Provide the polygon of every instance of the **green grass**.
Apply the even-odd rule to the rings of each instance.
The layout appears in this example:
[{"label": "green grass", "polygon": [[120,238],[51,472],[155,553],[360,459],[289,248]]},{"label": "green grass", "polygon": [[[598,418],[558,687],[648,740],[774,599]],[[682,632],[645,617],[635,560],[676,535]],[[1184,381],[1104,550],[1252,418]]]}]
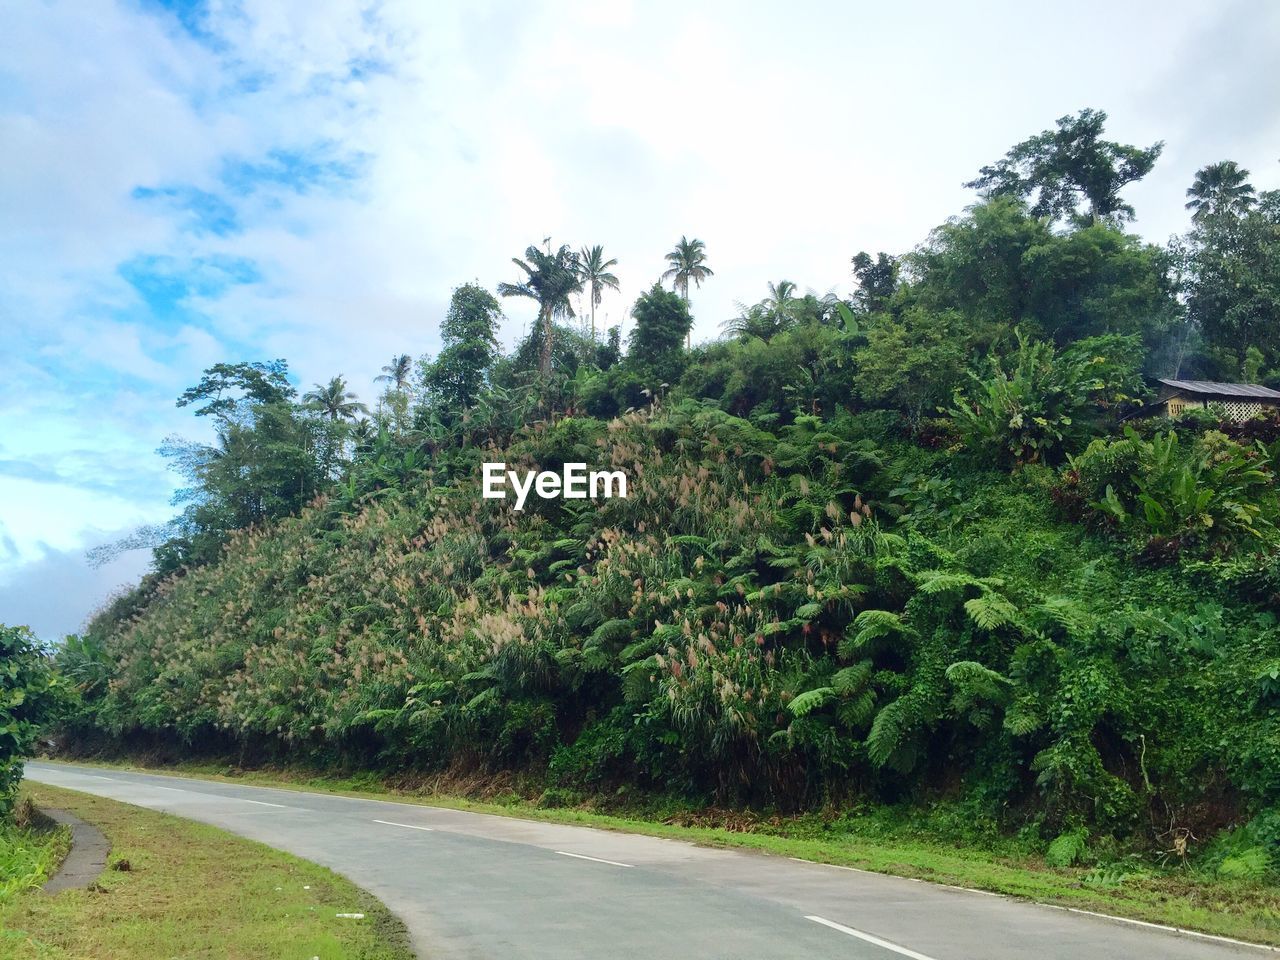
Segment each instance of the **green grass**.
[{"label": "green grass", "polygon": [[316,775],[314,770],[283,768],[231,772],[225,763],[190,762],[159,768],[93,760],[93,764],[221,781],[398,801],[667,837],[712,846],[738,848],[990,891],[1044,903],[1100,912],[1280,947],[1280,888],[1268,883],[1225,879],[1185,867],[1162,869],[1151,863],[1124,862],[1096,868],[1052,868],[1018,839],[992,834],[965,841],[958,832],[943,839],[928,833],[937,826],[905,819],[901,813],[880,808],[837,818],[814,816],[760,819],[739,813],[712,810],[701,815],[651,808],[642,815],[600,812],[587,806],[547,808],[514,792],[485,800],[475,800],[419,786],[393,787],[369,772],[346,778]]},{"label": "green grass", "polygon": [[0,909],[17,898],[21,894],[42,884],[64,857],[70,842],[70,831],[34,815],[30,807],[23,805],[18,809],[14,824],[0,824]]},{"label": "green grass", "polygon": [[[0,902],[0,959],[11,960],[250,960],[290,957],[329,960],[412,960],[405,929],[376,899],[328,869],[211,827],[86,794],[28,783],[23,792],[39,805],[62,808],[99,827],[112,843],[111,865],[94,887],[49,895],[33,892]],[[342,912],[364,913],[362,921],[336,918]]]}]

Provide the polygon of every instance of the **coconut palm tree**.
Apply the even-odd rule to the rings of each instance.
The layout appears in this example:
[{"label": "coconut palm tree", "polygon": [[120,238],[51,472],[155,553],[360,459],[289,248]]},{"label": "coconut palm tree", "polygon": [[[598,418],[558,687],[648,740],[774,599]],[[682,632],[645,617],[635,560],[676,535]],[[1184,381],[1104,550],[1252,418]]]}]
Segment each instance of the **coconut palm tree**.
[{"label": "coconut palm tree", "polygon": [[317,383],[314,389],[304,394],[303,401],[326,414],[331,420],[352,419],[359,413],[368,413],[367,407],[358,401],[355,393],[347,389],[347,384],[341,375],[334,377],[325,385]]},{"label": "coconut palm tree", "polygon": [[689,240],[683,235],[672,251],[667,254],[665,259],[672,265],[662,274],[662,279],[673,279],[673,289],[680,293],[688,304],[689,298],[688,291],[690,280],[697,287],[707,278],[714,275],[712,270],[706,265],[705,243],[699,239]]},{"label": "coconut palm tree", "polygon": [[[698,288],[704,279],[715,274],[706,264],[705,243],[699,239],[690,240],[683,236],[666,258],[671,265],[662,275],[662,279],[673,279],[673,289],[681,294],[687,306],[689,302],[688,288],[691,280]],[[691,346],[692,327],[687,342]]]},{"label": "coconut palm tree", "polygon": [[382,375],[375,377],[375,382],[384,382],[391,385],[391,389],[402,390],[407,388],[411,371],[411,357],[407,354],[403,354],[393,358],[391,363],[382,367]]},{"label": "coconut palm tree", "polygon": [[1249,171],[1228,160],[1207,165],[1197,172],[1193,184],[1185,193],[1190,198],[1184,206],[1193,211],[1193,220],[1198,223],[1221,214],[1241,215],[1248,211],[1256,202],[1255,188],[1248,181]]},{"label": "coconut palm tree", "polygon": [[524,281],[515,284],[499,283],[497,292],[504,297],[515,296],[533,299],[538,303],[542,339],[538,369],[544,376],[551,372],[553,326],[555,318],[575,316],[570,297],[582,289],[578,255],[563,244],[555,253],[549,252],[549,241],[547,253],[532,245],[525,250],[525,259],[513,258],[513,263],[525,273]]},{"label": "coconut palm tree", "polygon": [[617,264],[617,259],[605,260],[602,245],[596,245],[591,247],[584,247],[579,255],[579,276],[590,298],[591,312],[591,334],[593,342],[596,336],[595,317],[595,309],[600,304],[604,290],[608,288],[619,290],[619,279],[608,270]]}]

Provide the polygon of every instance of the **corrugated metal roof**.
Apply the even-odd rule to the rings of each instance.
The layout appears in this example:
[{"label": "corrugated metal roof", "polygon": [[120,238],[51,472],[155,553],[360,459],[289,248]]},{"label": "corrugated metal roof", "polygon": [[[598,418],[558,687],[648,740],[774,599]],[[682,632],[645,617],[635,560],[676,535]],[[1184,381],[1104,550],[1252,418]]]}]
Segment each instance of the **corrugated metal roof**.
[{"label": "corrugated metal roof", "polygon": [[1170,387],[1193,393],[1209,395],[1280,399],[1280,392],[1260,385],[1201,381],[1187,381],[1161,378],[1159,382]]}]

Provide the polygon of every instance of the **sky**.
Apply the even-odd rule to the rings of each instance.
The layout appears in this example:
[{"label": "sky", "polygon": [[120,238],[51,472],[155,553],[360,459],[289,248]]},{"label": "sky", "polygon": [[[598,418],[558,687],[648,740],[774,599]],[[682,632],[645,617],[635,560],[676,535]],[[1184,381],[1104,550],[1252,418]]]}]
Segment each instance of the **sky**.
[{"label": "sky", "polygon": [[[519,279],[511,260],[532,243],[604,244],[623,286],[599,307],[601,325],[625,324],[631,302],[663,272],[663,256],[682,235],[703,239],[714,276],[692,294],[696,339],[713,339],[739,303],[760,300],[770,280],[788,279],[819,293],[850,290],[849,258],[860,250],[906,252],[975,199],[961,184],[1020,140],[1087,106],[1108,111],[1110,137],[1131,144],[1167,143],[1154,173],[1125,193],[1139,213],[1133,228],[1155,243],[1187,228],[1183,193],[1200,165],[1230,157],[1250,169],[1259,189],[1280,187],[1280,4],[1268,1],[908,3],[577,0],[445,3],[299,0],[0,0],[0,604],[0,622],[28,624],[47,641],[76,630],[110,594],[146,571],[147,551],[128,551],[101,568],[86,563],[85,551],[171,517],[176,478],[155,450],[172,433],[201,440],[207,427],[173,402],[213,362],[287,358],[301,388],[342,373],[366,401],[377,395],[373,379],[394,354],[432,354],[452,288]],[[503,343],[513,345],[534,318],[528,302],[507,301]]]}]

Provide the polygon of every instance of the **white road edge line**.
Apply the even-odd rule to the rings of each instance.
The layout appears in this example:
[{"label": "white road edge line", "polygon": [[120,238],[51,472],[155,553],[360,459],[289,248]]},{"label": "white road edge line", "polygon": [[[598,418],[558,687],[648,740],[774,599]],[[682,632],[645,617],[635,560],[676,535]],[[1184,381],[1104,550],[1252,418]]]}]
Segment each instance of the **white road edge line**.
[{"label": "white road edge line", "polygon": [[[926,882],[915,878],[903,878],[893,875],[844,865],[827,863],[795,857],[787,857],[793,861],[818,866],[854,872],[878,877],[915,880],[915,882]],[[1003,895],[995,892],[966,887],[933,881],[926,881],[933,885],[968,893],[979,894],[1003,899]]]},{"label": "white road edge line", "polygon": [[901,955],[917,960],[935,960],[933,958],[874,936],[818,916],[806,915],[805,919],[815,922]]},{"label": "white road edge line", "polygon": [[593,857],[585,855],[563,851],[554,851],[559,855],[601,863],[627,868],[633,867],[633,865],[605,859]]},{"label": "white road edge line", "polygon": [[1042,904],[1051,908],[1102,919],[1115,921],[1187,936],[1235,945],[1248,947],[1269,952],[1280,952],[1280,948],[1241,940],[1224,936],[1209,934],[1193,930],[1081,909],[1051,904]]},{"label": "white road edge line", "polygon": [[1004,898],[1004,895],[991,891],[989,891],[933,881],[928,881],[931,885],[938,886],[963,892],[983,895],[991,897]]},{"label": "white road edge line", "polygon": [[373,819],[372,822],[405,828],[431,832],[436,829],[426,826],[406,824],[402,823]]},{"label": "white road edge line", "polygon": [[787,857],[793,861],[818,866],[844,870],[858,873],[876,876],[889,876],[885,874],[877,874],[876,872],[850,866],[836,864],[832,864],[795,857]]}]

